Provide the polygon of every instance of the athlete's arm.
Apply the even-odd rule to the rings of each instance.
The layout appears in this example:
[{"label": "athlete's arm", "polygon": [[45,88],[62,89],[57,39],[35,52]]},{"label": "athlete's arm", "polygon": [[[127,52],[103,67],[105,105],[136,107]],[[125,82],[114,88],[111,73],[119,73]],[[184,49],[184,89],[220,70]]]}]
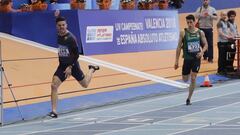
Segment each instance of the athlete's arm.
[{"label": "athlete's arm", "polygon": [[201,58],[206,50],[207,50],[208,46],[208,44],[204,33],[202,30],[200,32],[201,36],[200,35],[201,39],[200,38],[203,48],[201,50],[201,52],[196,55],[198,56],[196,57]]},{"label": "athlete's arm", "polygon": [[69,48],[71,60],[68,66],[65,70],[65,72],[64,70],[65,76],[66,78],[71,76],[72,72],[72,68],[77,61],[79,57],[78,51],[77,40],[76,42],[75,38],[72,38],[70,43],[69,44],[70,47]]},{"label": "athlete's arm", "polygon": [[203,47],[201,52],[202,54],[203,55],[206,50],[207,52],[208,46],[208,45],[206,37],[203,31],[200,32],[201,36],[201,39]]},{"label": "athlete's arm", "polygon": [[76,63],[79,57],[79,54],[77,42],[75,38],[72,38],[72,40],[70,44],[70,54],[72,58],[72,62],[71,60],[70,65],[71,66],[75,65],[73,64]]},{"label": "athlete's arm", "polygon": [[181,53],[181,49],[183,44],[183,41],[182,43],[184,36],[184,31],[182,31],[181,30],[180,35],[177,48],[176,51],[176,55],[174,69],[177,69],[179,66],[179,58]]}]

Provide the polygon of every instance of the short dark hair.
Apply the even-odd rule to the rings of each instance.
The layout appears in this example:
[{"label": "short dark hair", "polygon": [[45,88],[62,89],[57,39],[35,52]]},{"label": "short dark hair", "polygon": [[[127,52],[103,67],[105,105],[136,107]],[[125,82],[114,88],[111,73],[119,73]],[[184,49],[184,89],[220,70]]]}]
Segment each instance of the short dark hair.
[{"label": "short dark hair", "polygon": [[234,10],[230,10],[230,12],[229,10],[227,14],[228,18],[233,15],[236,16],[236,12]]},{"label": "short dark hair", "polygon": [[56,18],[56,23],[57,23],[61,21],[66,21],[66,19],[64,17],[60,16]]},{"label": "short dark hair", "polygon": [[191,20],[195,21],[195,19],[194,15],[190,14],[191,15],[186,16],[186,20]]}]

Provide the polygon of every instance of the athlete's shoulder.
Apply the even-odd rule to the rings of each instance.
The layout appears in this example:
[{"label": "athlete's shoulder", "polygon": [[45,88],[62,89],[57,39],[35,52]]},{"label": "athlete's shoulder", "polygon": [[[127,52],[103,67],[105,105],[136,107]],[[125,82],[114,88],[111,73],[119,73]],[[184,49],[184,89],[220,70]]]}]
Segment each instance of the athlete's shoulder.
[{"label": "athlete's shoulder", "polygon": [[185,28],[181,30],[180,33],[180,37],[184,38],[186,34],[186,32],[188,32],[187,28]]},{"label": "athlete's shoulder", "polygon": [[180,35],[183,36],[185,35],[186,29],[187,28],[183,29],[180,31]]},{"label": "athlete's shoulder", "polygon": [[77,41],[76,40],[76,38],[74,34],[70,32],[68,32],[68,36],[67,34],[69,40]]},{"label": "athlete's shoulder", "polygon": [[75,38],[74,34],[73,34],[70,32],[68,32],[67,35],[68,38]]},{"label": "athlete's shoulder", "polygon": [[199,29],[198,30],[201,36],[205,36],[205,34],[203,30]]}]

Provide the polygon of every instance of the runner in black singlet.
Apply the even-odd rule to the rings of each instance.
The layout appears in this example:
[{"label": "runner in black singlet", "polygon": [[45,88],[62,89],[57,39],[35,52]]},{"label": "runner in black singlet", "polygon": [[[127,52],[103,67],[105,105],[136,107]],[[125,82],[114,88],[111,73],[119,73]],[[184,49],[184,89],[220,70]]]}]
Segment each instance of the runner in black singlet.
[{"label": "runner in black singlet", "polygon": [[53,77],[51,87],[51,98],[52,110],[49,114],[50,117],[56,118],[58,117],[56,107],[57,109],[57,101],[58,97],[57,92],[58,88],[62,83],[64,81],[69,77],[72,75],[80,84],[84,88],[88,87],[92,77],[92,72],[93,74],[95,70],[99,70],[99,66],[89,65],[89,70],[87,74],[85,76],[82,71],[78,62],[79,55],[77,42],[75,37],[72,33],[67,30],[67,23],[65,18],[63,17],[57,17],[56,20],[57,29],[58,33],[58,47],[59,65]]}]

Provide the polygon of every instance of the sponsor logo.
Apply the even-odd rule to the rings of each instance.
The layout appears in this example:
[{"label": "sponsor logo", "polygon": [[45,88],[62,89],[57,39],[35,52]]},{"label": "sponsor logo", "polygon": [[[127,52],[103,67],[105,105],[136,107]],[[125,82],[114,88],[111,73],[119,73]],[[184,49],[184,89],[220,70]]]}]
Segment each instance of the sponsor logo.
[{"label": "sponsor logo", "polygon": [[113,42],[113,26],[87,26],[86,33],[86,43],[91,43],[106,42]]}]

